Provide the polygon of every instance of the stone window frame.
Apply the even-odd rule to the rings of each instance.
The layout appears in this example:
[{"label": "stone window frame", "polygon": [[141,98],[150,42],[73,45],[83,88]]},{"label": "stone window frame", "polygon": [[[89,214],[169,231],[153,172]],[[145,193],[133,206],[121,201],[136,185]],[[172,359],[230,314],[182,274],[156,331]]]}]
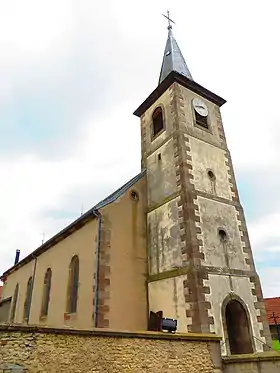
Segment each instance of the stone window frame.
[{"label": "stone window frame", "polygon": [[76,314],[77,312],[78,303],[79,285],[80,263],[80,261],[78,255],[74,255],[71,259],[68,272],[67,298],[66,301],[66,315]]},{"label": "stone window frame", "polygon": [[46,270],[44,278],[43,290],[41,307],[40,316],[40,320],[43,320],[47,318],[49,309],[50,297],[51,289],[52,275],[52,271],[50,267]]},{"label": "stone window frame", "polygon": [[222,304],[221,308],[221,312],[222,324],[224,335],[225,340],[224,342],[226,347],[227,355],[231,355],[231,353],[228,335],[226,319],[226,307],[229,302],[234,300],[240,303],[244,309],[245,312],[248,320],[249,330],[249,332],[252,344],[253,352],[254,354],[256,351],[256,347],[252,326],[252,322],[248,308],[244,301],[236,294],[232,292],[226,296]]},{"label": "stone window frame", "polygon": [[[157,138],[163,133],[166,131],[166,118],[164,105],[160,103],[161,104],[156,105],[156,106],[153,111],[151,115],[150,125],[151,141],[152,142]],[[158,108],[160,108],[162,113],[163,127],[161,131],[159,131],[155,136],[154,134],[153,119],[153,115]]]}]

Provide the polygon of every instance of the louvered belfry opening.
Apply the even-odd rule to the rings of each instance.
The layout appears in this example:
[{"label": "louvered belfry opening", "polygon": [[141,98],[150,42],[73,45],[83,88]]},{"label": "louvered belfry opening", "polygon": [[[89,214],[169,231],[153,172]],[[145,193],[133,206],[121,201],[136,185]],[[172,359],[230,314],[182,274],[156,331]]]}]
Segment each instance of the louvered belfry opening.
[{"label": "louvered belfry opening", "polygon": [[160,133],[164,128],[163,113],[161,108],[159,107],[157,107],[153,113],[152,117],[153,127],[153,135],[154,137]]}]

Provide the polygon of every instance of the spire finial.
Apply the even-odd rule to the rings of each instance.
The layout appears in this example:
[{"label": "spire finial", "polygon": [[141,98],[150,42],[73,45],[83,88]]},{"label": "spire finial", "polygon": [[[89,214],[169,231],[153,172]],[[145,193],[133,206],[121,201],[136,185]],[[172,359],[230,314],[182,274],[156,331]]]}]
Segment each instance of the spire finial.
[{"label": "spire finial", "polygon": [[170,13],[168,9],[167,11],[167,15],[163,14],[163,15],[168,21],[168,25],[167,29],[169,30],[173,29],[172,28],[171,22],[172,23],[176,24],[175,23],[170,17]]},{"label": "spire finial", "polygon": [[159,84],[173,71],[185,76],[186,77],[191,80],[193,80],[184,58],[178,45],[173,35],[172,30],[172,23],[175,24],[175,23],[170,17],[170,13],[168,10],[167,13],[162,15],[168,20],[168,35],[166,44],[164,52],[163,60],[160,73]]}]

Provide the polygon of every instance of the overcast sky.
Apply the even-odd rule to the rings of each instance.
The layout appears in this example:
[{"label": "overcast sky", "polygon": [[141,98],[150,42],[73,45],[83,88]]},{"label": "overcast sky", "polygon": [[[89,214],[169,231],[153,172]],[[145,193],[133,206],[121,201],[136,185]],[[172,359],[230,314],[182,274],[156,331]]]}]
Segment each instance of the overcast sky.
[{"label": "overcast sky", "polygon": [[131,114],[157,85],[163,52],[167,36],[166,21],[162,15],[169,8],[176,23],[173,30],[194,79],[202,85],[225,98],[228,102],[222,109],[223,121],[234,164],[242,201],[245,211],[253,250],[265,296],[280,296],[280,147],[280,116],[279,91],[280,76],[279,29],[279,2],[275,0],[258,1],[190,0],[152,0],[131,1],[121,0],[0,0],[0,204],[0,274],[13,264],[15,250],[19,248],[23,257],[40,245],[43,231],[47,239],[100,200],[140,171],[140,131],[139,120]]}]

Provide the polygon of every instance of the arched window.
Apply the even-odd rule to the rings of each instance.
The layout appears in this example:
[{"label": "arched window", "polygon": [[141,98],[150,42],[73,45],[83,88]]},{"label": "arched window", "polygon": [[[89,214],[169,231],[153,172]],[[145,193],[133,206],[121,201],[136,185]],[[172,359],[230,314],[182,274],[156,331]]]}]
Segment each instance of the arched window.
[{"label": "arched window", "polygon": [[13,295],[11,311],[10,316],[10,322],[13,323],[15,318],[16,309],[18,297],[19,287],[18,283],[15,288],[14,295]]},{"label": "arched window", "polygon": [[52,272],[50,268],[48,268],[45,274],[44,281],[43,289],[43,293],[41,309],[41,317],[47,316],[48,315],[48,311],[50,298],[51,284]]},{"label": "arched window", "polygon": [[153,131],[153,137],[154,137],[162,131],[164,127],[163,113],[161,107],[157,107],[154,111],[152,115]]},{"label": "arched window", "polygon": [[75,313],[77,309],[78,290],[79,282],[79,260],[78,256],[74,256],[71,261],[69,268],[68,290],[67,293],[67,307],[66,312],[69,313]]},{"label": "arched window", "polygon": [[33,280],[31,276],[28,280],[27,285],[25,301],[24,306],[24,317],[23,315],[24,320],[28,320],[29,318],[31,305],[32,289],[32,284]]},{"label": "arched window", "polygon": [[243,305],[237,300],[234,299],[229,301],[226,305],[225,310],[225,319],[227,332],[227,336],[230,350],[231,354],[246,354],[253,353],[253,349],[252,340],[250,332],[250,328],[249,321],[246,311]]}]

